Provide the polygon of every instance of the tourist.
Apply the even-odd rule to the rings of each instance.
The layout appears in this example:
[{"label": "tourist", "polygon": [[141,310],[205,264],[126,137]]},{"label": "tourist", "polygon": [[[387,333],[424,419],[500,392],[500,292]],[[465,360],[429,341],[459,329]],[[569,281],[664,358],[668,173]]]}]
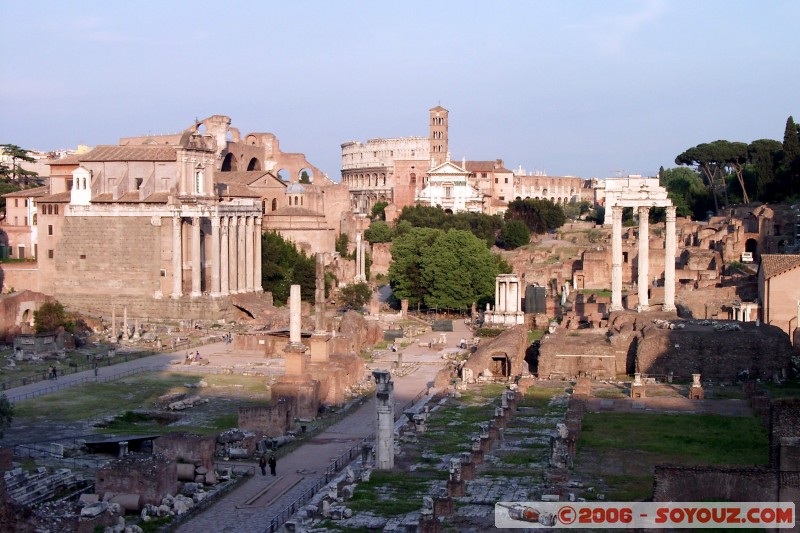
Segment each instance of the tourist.
[{"label": "tourist", "polygon": [[266,476],[266,470],[267,462],[265,458],[265,454],[262,454],[259,460],[259,465],[261,469],[262,473],[262,476]]},{"label": "tourist", "polygon": [[276,476],[276,458],[274,454],[274,453],[270,455],[269,462],[270,472],[272,476]]}]

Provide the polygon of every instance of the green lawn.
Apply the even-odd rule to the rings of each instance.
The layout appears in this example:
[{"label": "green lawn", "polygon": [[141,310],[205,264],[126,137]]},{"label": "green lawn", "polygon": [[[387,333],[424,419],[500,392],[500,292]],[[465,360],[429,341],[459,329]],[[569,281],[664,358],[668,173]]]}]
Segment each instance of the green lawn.
[{"label": "green lawn", "polygon": [[635,413],[586,413],[583,422],[581,435],[578,444],[579,449],[592,448],[599,450],[637,450],[652,453],[662,457],[673,458],[685,464],[730,465],[766,465],[768,461],[768,433],[761,420],[755,417],[739,417],[715,415],[682,415]]}]

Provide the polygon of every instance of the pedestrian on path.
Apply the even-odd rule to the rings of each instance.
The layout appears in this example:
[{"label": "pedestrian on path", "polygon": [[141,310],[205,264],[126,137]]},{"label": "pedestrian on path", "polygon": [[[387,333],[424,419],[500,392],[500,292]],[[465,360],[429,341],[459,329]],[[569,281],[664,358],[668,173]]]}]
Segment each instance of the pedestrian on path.
[{"label": "pedestrian on path", "polygon": [[262,475],[262,476],[266,476],[266,470],[267,462],[265,458],[265,455],[262,455],[259,460],[259,465],[261,469]]},{"label": "pedestrian on path", "polygon": [[272,476],[276,476],[276,458],[274,454],[270,454],[269,462],[270,472]]}]

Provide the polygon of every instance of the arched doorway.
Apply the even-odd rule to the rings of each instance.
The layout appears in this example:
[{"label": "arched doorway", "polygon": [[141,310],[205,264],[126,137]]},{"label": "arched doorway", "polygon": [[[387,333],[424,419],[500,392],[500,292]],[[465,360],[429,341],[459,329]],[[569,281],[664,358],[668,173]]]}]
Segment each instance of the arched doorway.
[{"label": "arched doorway", "polygon": [[258,171],[262,170],[260,161],[256,158],[254,157],[249,161],[247,169],[249,171]]},{"label": "arched doorway", "polygon": [[509,356],[504,352],[497,352],[492,354],[490,370],[495,378],[501,377],[504,378],[510,378],[511,366]]},{"label": "arched doorway", "polygon": [[751,253],[755,259],[758,255],[758,244],[756,239],[751,238],[746,240],[745,245],[745,252]]},{"label": "arched doorway", "polygon": [[236,158],[232,153],[228,153],[224,159],[221,167],[221,171],[225,172],[232,171],[238,171],[238,162]]}]

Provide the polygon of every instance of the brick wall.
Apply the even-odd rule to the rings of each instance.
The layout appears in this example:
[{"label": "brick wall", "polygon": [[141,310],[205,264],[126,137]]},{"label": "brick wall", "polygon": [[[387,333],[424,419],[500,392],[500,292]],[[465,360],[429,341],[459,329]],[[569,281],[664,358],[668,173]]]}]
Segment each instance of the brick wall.
[{"label": "brick wall", "polygon": [[685,502],[700,501],[763,502],[778,501],[779,491],[779,477],[776,471],[762,468],[736,468],[690,467],[655,465],[655,487],[653,500],[658,502],[681,501]]},{"label": "brick wall", "polygon": [[212,437],[207,437],[183,433],[170,433],[160,437],[154,441],[153,452],[159,454],[172,461],[177,462],[194,464],[196,466],[202,466],[208,469],[213,469],[213,456],[215,449],[215,439]]}]

